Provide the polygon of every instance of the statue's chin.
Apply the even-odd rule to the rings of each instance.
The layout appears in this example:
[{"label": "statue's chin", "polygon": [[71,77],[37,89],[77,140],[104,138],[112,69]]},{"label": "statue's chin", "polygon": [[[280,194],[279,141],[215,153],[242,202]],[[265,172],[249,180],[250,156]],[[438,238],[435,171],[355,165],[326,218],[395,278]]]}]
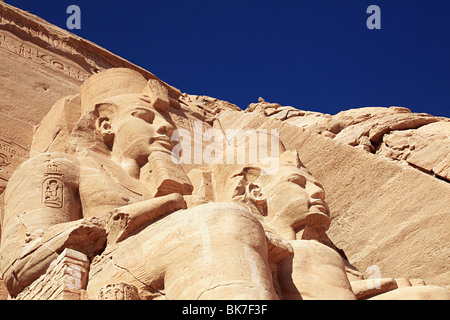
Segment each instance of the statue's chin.
[{"label": "statue's chin", "polygon": [[304,219],[302,219],[300,223],[295,226],[294,227],[295,232],[299,232],[303,229],[308,228],[317,232],[320,233],[327,231],[330,225],[330,218],[327,211],[327,213],[326,213],[319,211],[310,211],[306,216]]}]

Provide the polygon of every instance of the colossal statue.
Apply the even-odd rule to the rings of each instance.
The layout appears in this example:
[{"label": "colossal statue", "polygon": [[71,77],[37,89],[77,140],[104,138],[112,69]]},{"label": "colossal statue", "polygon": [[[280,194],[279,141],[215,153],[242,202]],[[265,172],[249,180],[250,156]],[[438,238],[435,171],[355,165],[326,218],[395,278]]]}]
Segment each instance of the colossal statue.
[{"label": "colossal statue", "polygon": [[12,177],[6,189],[1,251],[2,275],[10,294],[13,298],[45,273],[50,264],[66,248],[75,249],[93,259],[87,291],[90,297],[96,298],[104,286],[118,282],[128,282],[151,294],[163,291],[168,299],[227,298],[276,299],[267,260],[266,242],[262,226],[248,211],[239,205],[207,204],[189,208],[184,198],[193,190],[182,168],[170,162],[170,152],[172,148],[171,133],[175,128],[167,110],[170,105],[168,94],[158,83],[148,82],[136,72],[125,69],[112,69],[91,77],[81,89],[81,108],[83,116],[73,134],[73,148],[66,153],[48,153],[39,155],[25,162]]},{"label": "colossal statue", "polygon": [[[171,116],[175,112],[180,113],[180,103],[160,81],[144,79],[142,75],[128,69],[119,68],[103,71],[90,78],[82,85],[79,96],[68,98],[65,105],[77,109],[68,111],[80,115],[69,135],[62,143],[53,137],[52,146],[23,163],[12,176],[5,191],[5,210],[2,219],[1,272],[11,298],[18,298],[40,286],[45,287],[60,263],[72,263],[71,271],[76,270],[88,280],[75,282],[82,291],[81,299],[255,299],[356,299],[354,280],[363,287],[364,281],[354,269],[355,279],[350,276],[351,265],[325,234],[331,222],[323,188],[302,164],[296,151],[285,150],[280,141],[276,170],[268,173],[261,162],[223,165],[220,161],[187,171],[173,160],[172,151],[179,141],[172,137],[177,125]],[[420,297],[449,297],[444,289],[426,287],[426,295],[416,288],[414,294]],[[46,128],[39,128],[34,138],[47,137]]]},{"label": "colossal statue", "polygon": [[[271,268],[276,291],[280,299],[289,300],[321,300],[392,299],[399,300],[406,299],[433,300],[450,299],[450,293],[443,288],[426,284],[420,279],[399,279],[370,277],[366,279],[348,260],[344,252],[335,246],[326,233],[331,224],[329,207],[325,200],[325,191],[320,183],[316,180],[302,163],[297,152],[286,150],[281,140],[276,146],[279,150],[279,159],[270,159],[271,152],[263,152],[264,157],[252,162],[230,165],[218,161],[209,168],[190,171],[191,181],[197,181],[194,193],[199,193],[209,198],[238,203],[245,207],[259,219],[264,228],[269,245]],[[206,190],[204,186],[199,187],[199,175],[220,182],[221,187],[218,191]],[[244,136],[235,140],[238,146],[244,146],[241,151],[249,148],[249,142]],[[277,163],[275,170],[267,163]],[[233,153],[235,148],[231,147],[229,152]],[[264,141],[274,140],[272,136]]]}]

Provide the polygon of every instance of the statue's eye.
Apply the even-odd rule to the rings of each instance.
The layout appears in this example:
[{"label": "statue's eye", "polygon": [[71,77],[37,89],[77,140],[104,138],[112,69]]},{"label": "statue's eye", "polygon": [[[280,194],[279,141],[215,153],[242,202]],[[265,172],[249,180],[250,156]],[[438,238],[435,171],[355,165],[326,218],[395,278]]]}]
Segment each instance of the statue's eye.
[{"label": "statue's eye", "polygon": [[298,175],[292,175],[287,179],[288,181],[296,184],[303,188],[307,187],[306,186],[306,178],[304,176]]},{"label": "statue's eye", "polygon": [[139,118],[147,122],[148,123],[152,124],[154,119],[154,113],[147,109],[139,108],[133,111],[132,111],[131,115],[135,117]]}]

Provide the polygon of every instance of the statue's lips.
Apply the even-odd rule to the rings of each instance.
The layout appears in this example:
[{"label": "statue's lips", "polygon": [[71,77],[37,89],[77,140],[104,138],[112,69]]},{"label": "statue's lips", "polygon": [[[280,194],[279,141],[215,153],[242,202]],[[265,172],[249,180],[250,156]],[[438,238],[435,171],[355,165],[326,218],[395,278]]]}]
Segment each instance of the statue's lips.
[{"label": "statue's lips", "polygon": [[325,201],[318,199],[316,199],[310,202],[310,212],[318,212],[326,214],[330,213],[329,212],[328,206]]},{"label": "statue's lips", "polygon": [[169,137],[165,136],[159,136],[155,137],[152,137],[149,142],[151,144],[158,143],[164,147],[170,149],[173,147],[172,141],[171,141]]}]

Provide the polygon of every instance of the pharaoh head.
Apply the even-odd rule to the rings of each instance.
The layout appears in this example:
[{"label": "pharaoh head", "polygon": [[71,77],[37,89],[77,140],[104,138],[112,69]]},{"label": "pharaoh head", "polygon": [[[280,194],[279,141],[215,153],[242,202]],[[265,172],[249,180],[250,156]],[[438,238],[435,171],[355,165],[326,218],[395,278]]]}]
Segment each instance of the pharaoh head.
[{"label": "pharaoh head", "polygon": [[174,130],[174,125],[168,113],[170,102],[168,90],[157,80],[148,81],[136,71],[118,68],[104,71],[89,78],[81,88],[81,113],[83,114],[89,111],[93,111],[96,118],[96,130],[101,136],[111,151],[112,156],[120,161],[134,161],[140,166],[146,163],[149,156],[154,150],[169,152],[173,149],[171,135]]},{"label": "pharaoh head", "polygon": [[169,113],[176,112],[181,113],[178,100],[181,92],[156,79],[146,80],[139,72],[124,68],[112,68],[94,75],[84,82],[78,95],[62,98],[53,106],[34,135],[32,149],[34,153],[47,152],[62,152],[84,157],[88,155],[101,158],[105,161],[120,165],[129,176],[144,182],[155,196],[170,193],[180,187],[184,195],[191,192],[192,188],[182,167],[171,161],[171,152],[177,141],[172,141],[172,133],[176,129]]},{"label": "pharaoh head", "polygon": [[[302,232],[302,238],[319,238],[330,226],[329,208],[325,200],[325,192],[322,186],[302,164],[296,151],[286,150],[280,140],[279,153],[276,160],[271,162],[279,164],[276,169],[266,170],[269,158],[259,159],[256,163],[237,165],[213,165],[213,173],[216,186],[216,198],[220,201],[231,201],[238,202],[246,206],[265,223],[272,226],[289,239],[296,239],[296,234]],[[219,191],[217,185],[221,186]]]},{"label": "pharaoh head", "polygon": [[267,222],[286,232],[286,236],[293,238],[293,236],[288,236],[289,232],[296,233],[302,230],[308,232],[308,236],[317,237],[328,229],[330,223],[329,212],[329,208],[325,200],[325,192],[322,186],[302,164],[296,151],[286,151],[280,155],[280,165],[278,171],[272,175],[261,175],[255,183],[259,185],[261,192],[260,197],[265,197],[267,201]]}]

